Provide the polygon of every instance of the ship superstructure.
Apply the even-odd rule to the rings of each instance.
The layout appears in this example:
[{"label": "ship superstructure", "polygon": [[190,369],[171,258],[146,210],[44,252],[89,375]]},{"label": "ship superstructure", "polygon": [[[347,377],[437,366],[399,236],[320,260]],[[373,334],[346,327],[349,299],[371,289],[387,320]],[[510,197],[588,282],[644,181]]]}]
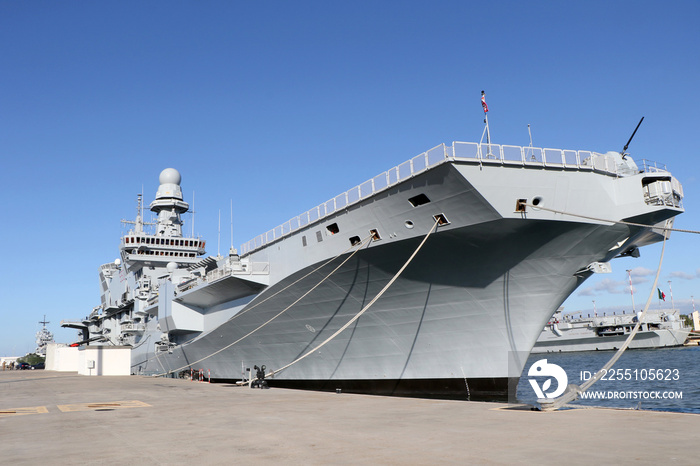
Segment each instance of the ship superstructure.
[{"label": "ship superstructure", "polygon": [[84,342],[132,346],[132,371],[136,374],[174,374],[188,368],[207,369],[215,380],[241,379],[245,369],[263,365],[274,371],[310,352],[304,360],[273,374],[270,385],[300,388],[477,399],[505,396],[509,381],[517,380],[529,353],[548,319],[567,297],[592,273],[608,271],[613,257],[637,254],[642,246],[661,240],[672,218],[683,211],[681,184],[663,167],[644,163],[640,168],[628,155],[456,142],[449,146],[442,144],[327,201],[242,245],[240,258],[233,249],[228,257],[206,257],[202,240],[182,237],[181,214],[189,208],[182,198],[178,171],[164,169],[152,209],[158,216],[155,234],[145,234],[140,216],[120,244],[121,260],[101,266],[102,302],[84,320],[63,325],[82,329]]},{"label": "ship superstructure", "polygon": [[[558,310],[544,328],[531,353],[564,352],[618,350],[624,343],[639,319],[640,315],[634,313],[583,317],[564,314]],[[685,343],[691,330],[683,324],[678,310],[648,311],[637,333],[628,347],[634,349],[648,349],[681,346]]]},{"label": "ship superstructure", "polygon": [[54,338],[52,333],[46,328],[46,324],[51,323],[46,320],[46,315],[44,315],[44,319],[38,323],[42,324],[42,328],[37,332],[36,337],[36,345],[35,354],[44,357],[46,356],[47,345],[54,342]]}]

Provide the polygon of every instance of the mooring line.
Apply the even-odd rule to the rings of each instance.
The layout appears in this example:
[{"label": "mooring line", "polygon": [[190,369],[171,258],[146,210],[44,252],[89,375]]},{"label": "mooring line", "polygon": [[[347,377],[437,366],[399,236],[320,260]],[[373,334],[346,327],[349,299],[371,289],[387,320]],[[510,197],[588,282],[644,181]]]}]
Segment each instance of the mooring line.
[{"label": "mooring line", "polygon": [[318,350],[334,339],[360,317],[385,293],[398,278],[406,268],[409,265],[439,224],[440,220],[436,219],[435,223],[414,252],[396,274],[372,300],[349,321],[324,341],[314,348],[288,364],[265,375],[265,377],[271,376],[282,371],[299,362]]},{"label": "mooring line", "polygon": [[[357,246],[355,250],[343,261],[319,282],[311,288],[305,293],[277,314],[250,332],[231,343],[208,355],[198,360],[176,369],[167,371],[162,374],[156,374],[156,376],[166,375],[190,367],[203,361],[233,346],[261,329],[283,314],[309,294],[329,278],[354,256],[368,240],[373,237],[370,235],[359,243],[351,247]],[[260,302],[246,311],[254,308],[288,288],[292,285],[297,283],[302,279],[307,277],[343,254],[348,250],[336,256],[322,265],[271,296]]]},{"label": "mooring line", "polygon": [[[657,286],[663,261],[667,236],[663,234],[662,248],[657,272],[646,303],[642,313],[638,316],[636,324],[623,344],[608,362],[588,380],[579,386],[574,384],[569,385],[564,393],[560,396],[551,400],[537,400],[543,411],[556,410],[577,399],[579,395],[587,390],[596,382],[607,373],[607,372],[617,361],[628,347],[632,340],[639,330],[653,299],[654,293]],[[666,220],[666,226],[671,221]]]},{"label": "mooring line", "polygon": [[[665,231],[680,232],[685,233],[700,234],[700,231],[683,229],[678,229],[667,227],[661,227],[653,225],[643,224],[633,222],[629,222],[621,220],[614,220],[598,218],[564,211],[557,210],[524,202],[518,202],[518,206],[524,206],[531,207],[534,209],[548,211],[554,213],[576,217],[595,221],[602,222],[640,227],[650,229],[656,229]],[[666,223],[668,226],[668,221]]]}]

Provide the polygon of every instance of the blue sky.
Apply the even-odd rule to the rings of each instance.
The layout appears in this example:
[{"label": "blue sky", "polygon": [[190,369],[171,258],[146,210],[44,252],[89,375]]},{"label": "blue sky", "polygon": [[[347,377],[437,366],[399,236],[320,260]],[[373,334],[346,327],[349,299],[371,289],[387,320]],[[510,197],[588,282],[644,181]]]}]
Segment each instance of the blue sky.
[{"label": "blue sky", "polygon": [[[182,172],[182,188],[188,203],[195,194],[195,232],[207,240],[209,254],[217,253],[218,214],[222,217],[221,252],[230,247],[229,210],[233,200],[235,246],[442,142],[479,141],[483,128],[479,91],[486,90],[493,142],[527,146],[530,123],[535,146],[599,151],[620,150],[642,115],[646,117],[629,150],[633,158],[664,162],[684,185],[686,213],[678,218],[675,227],[700,230],[697,145],[700,61],[700,3],[693,1],[486,2],[449,1],[403,2],[220,2],[216,1],[24,2],[0,0],[0,152],[0,191],[5,210],[0,239],[4,247],[0,271],[0,355],[21,355],[34,348],[34,336],[45,313],[59,342],[73,340],[76,332],[58,329],[60,320],[81,318],[99,303],[98,266],[117,258],[122,219],[134,218],[136,195],[143,190],[146,203],[153,199],[161,169],[172,166]],[[661,247],[644,248],[640,259],[613,260],[613,274],[591,278],[565,302],[566,311],[587,310],[629,305],[626,268],[635,270],[636,304],[646,299]],[[660,278],[666,295],[671,279],[676,306],[687,310],[692,294],[700,301],[699,236],[673,233]]]}]

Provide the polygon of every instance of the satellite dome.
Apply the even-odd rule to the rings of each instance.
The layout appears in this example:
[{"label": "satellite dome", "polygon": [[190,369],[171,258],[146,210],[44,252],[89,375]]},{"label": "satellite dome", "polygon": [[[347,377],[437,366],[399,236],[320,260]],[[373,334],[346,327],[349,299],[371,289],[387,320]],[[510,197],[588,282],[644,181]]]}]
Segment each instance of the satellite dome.
[{"label": "satellite dome", "polygon": [[172,168],[166,168],[161,172],[159,177],[159,181],[161,185],[166,184],[174,184],[179,185],[181,181],[181,175],[176,169]]}]

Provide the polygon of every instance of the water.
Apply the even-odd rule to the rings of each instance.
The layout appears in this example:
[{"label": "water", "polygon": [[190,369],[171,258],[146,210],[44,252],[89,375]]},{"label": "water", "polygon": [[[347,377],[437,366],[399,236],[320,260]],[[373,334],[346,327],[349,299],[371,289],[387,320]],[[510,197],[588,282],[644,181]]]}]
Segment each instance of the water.
[{"label": "water", "polygon": [[[693,413],[700,413],[700,346],[645,350],[626,350],[604,379],[593,384],[587,392],[591,396],[598,396],[598,399],[578,399],[570,404],[577,406],[591,406],[617,408],[636,408],[651,410]],[[555,364],[563,368],[568,377],[568,384],[580,385],[608,362],[615,353],[611,351],[589,352],[533,354],[529,357],[519,382],[516,401],[535,405],[537,397],[529,379],[536,380],[544,393],[553,392],[557,386],[557,381],[552,377],[529,377],[528,372],[532,364],[541,359],[546,359],[548,364]],[[544,387],[548,378],[552,380],[549,388]]]}]

